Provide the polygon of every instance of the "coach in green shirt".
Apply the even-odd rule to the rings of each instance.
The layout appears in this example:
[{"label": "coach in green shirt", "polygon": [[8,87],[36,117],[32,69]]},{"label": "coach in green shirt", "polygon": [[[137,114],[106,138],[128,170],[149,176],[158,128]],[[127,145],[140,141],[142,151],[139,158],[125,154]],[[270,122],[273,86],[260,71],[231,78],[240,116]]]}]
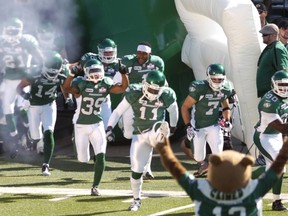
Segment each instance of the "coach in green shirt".
[{"label": "coach in green shirt", "polygon": [[267,92],[271,89],[271,78],[276,71],[288,68],[288,51],[284,46],[278,39],[279,30],[276,24],[267,24],[259,31],[262,35],[263,39],[263,43],[267,44],[267,45],[260,55],[257,66],[258,66],[256,79],[257,89],[257,97],[261,97]]}]

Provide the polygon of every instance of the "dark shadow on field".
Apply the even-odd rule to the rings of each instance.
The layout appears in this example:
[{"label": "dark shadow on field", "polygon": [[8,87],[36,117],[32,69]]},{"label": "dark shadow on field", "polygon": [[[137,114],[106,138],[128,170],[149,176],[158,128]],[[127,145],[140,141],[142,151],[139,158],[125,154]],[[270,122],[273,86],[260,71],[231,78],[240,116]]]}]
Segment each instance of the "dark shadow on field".
[{"label": "dark shadow on field", "polygon": [[5,203],[11,203],[18,202],[18,200],[24,200],[22,199],[28,200],[30,199],[32,201],[36,199],[40,200],[41,199],[46,201],[48,199],[52,197],[48,195],[42,195],[26,194],[13,194],[11,198],[11,196],[9,197],[0,197],[0,203],[4,204]]}]

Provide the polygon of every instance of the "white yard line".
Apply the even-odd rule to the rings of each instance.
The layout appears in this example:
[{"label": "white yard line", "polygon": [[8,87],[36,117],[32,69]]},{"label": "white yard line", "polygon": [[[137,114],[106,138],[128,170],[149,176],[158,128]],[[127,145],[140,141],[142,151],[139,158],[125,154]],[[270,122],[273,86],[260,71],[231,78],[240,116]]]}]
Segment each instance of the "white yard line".
[{"label": "white yard line", "polygon": [[189,208],[192,208],[196,205],[192,204],[190,204],[188,205],[179,207],[175,208],[174,208],[160,212],[149,215],[147,216],[159,216],[163,215],[177,211]]},{"label": "white yard line", "polygon": [[[13,194],[38,194],[59,195],[90,195],[90,190],[89,188],[85,189],[65,188],[49,188],[29,187],[0,187],[0,194],[8,193]],[[169,196],[178,197],[187,197],[186,193],[183,191],[147,191],[143,190],[143,196],[146,197],[159,197],[163,196],[165,197]],[[132,196],[132,194],[131,190],[116,190],[104,189],[100,189],[102,195],[113,196]],[[272,199],[273,197],[271,193],[267,193],[264,198],[267,199]],[[282,199],[287,200],[288,200],[288,194],[280,194],[282,195]]]},{"label": "white yard line", "polygon": [[[28,187],[0,187],[0,194],[2,193],[19,194],[38,194],[59,195],[90,195],[90,189],[85,189],[63,188],[50,188]],[[152,197],[167,196],[180,197],[184,197],[186,196],[185,192],[173,191],[143,191],[143,196],[146,197]],[[132,194],[131,190],[116,190],[100,189],[100,191],[102,195],[113,196],[132,196]]]}]

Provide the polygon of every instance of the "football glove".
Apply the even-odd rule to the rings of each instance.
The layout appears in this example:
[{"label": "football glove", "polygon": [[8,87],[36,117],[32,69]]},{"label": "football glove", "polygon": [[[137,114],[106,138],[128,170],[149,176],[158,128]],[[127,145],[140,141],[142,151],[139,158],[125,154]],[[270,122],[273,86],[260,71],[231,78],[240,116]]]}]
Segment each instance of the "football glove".
[{"label": "football glove", "polygon": [[68,97],[69,98],[66,98],[65,104],[66,104],[71,107],[75,104],[74,103],[73,99]]},{"label": "football glove", "polygon": [[120,59],[118,63],[119,67],[119,72],[122,74],[127,74],[128,72],[126,65],[124,65],[120,62],[122,61]]},{"label": "football glove", "polygon": [[115,136],[112,130],[112,128],[108,127],[106,131],[104,132],[106,132],[106,136],[107,142],[114,142],[115,140]]},{"label": "football glove", "polygon": [[79,74],[82,70],[81,67],[80,62],[78,62],[70,66],[70,75],[74,77],[75,76]]},{"label": "football glove", "polygon": [[194,137],[196,135],[196,131],[194,127],[192,126],[190,125],[192,124],[188,124],[186,130],[187,135],[186,135],[188,140],[191,141]]},{"label": "football glove", "polygon": [[226,132],[230,132],[231,131],[233,127],[231,122],[223,119],[222,118],[219,122],[219,124],[222,130],[224,130]]}]

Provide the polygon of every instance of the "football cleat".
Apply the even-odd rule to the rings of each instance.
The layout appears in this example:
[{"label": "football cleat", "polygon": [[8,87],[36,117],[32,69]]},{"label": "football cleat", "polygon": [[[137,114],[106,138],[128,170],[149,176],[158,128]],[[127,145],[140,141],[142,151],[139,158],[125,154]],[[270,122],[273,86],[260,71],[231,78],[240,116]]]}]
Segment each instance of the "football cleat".
[{"label": "football cleat", "polygon": [[140,209],[141,205],[141,201],[138,197],[138,199],[134,199],[132,203],[129,207],[128,210],[131,211],[138,211]]},{"label": "football cleat", "polygon": [[51,174],[49,171],[49,164],[43,163],[42,168],[42,175],[45,176],[50,176]]},{"label": "football cleat", "polygon": [[202,177],[207,174],[208,170],[208,163],[205,161],[201,162],[203,163],[199,163],[199,169],[195,172],[192,174],[196,177]]},{"label": "football cleat", "polygon": [[101,195],[98,188],[96,187],[92,187],[91,190],[91,196],[100,196]]},{"label": "football cleat", "polygon": [[288,210],[282,203],[281,200],[275,200],[272,204],[272,210],[275,211],[284,211]]},{"label": "football cleat", "polygon": [[146,180],[150,180],[154,179],[154,175],[150,172],[146,172],[143,176],[143,179]]}]

